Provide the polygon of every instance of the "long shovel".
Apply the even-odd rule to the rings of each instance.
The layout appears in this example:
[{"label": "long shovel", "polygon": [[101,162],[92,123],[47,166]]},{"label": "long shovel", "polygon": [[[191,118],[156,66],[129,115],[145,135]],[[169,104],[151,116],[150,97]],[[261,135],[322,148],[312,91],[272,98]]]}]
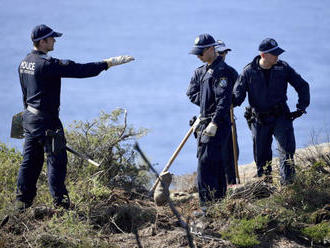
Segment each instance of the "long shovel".
[{"label": "long shovel", "polygon": [[236,125],[234,117],[234,114],[233,105],[231,105],[230,112],[231,123],[232,133],[232,137],[234,161],[235,170],[236,178],[237,183],[240,184],[240,180],[238,168],[237,150],[237,140]]},{"label": "long shovel", "polygon": [[86,156],[86,155],[76,151],[71,148],[72,147],[66,146],[66,148],[65,146],[66,150],[79,157],[85,160],[91,164],[92,164],[98,167],[100,166],[100,164],[92,160]]},{"label": "long shovel", "polygon": [[[164,172],[168,171],[168,170],[174,161],[177,156],[188,139],[192,133],[195,128],[196,128],[200,121],[200,120],[201,119],[197,118],[191,127],[188,131],[179,145],[172,155],[164,168],[160,174],[164,173]],[[154,194],[153,193],[159,182],[159,177],[158,177],[155,182],[151,189],[150,190],[150,194]]]}]

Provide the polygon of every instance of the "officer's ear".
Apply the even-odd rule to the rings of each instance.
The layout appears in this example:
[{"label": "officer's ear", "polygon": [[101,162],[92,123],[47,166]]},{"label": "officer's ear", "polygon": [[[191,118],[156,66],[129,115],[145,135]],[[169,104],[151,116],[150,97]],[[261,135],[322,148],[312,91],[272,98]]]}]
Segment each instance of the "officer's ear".
[{"label": "officer's ear", "polygon": [[40,40],[38,41],[33,42],[33,46],[36,48],[39,48],[40,44]]}]

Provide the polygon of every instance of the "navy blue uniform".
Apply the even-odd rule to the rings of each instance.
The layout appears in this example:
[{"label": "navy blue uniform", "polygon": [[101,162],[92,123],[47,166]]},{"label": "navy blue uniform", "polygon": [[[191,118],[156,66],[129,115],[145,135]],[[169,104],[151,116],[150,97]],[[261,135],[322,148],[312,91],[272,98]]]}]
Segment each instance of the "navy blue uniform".
[{"label": "navy blue uniform", "polygon": [[[76,78],[83,78],[96,76],[102,71],[107,69],[107,63],[103,62],[79,64],[69,60],[61,60],[53,58],[40,51],[34,50],[25,57],[18,68],[20,81],[23,94],[23,103],[25,109],[29,106],[38,111],[38,114],[25,110],[23,115],[23,125],[25,133],[25,139],[23,161],[20,167],[19,172],[17,186],[17,200],[26,203],[27,206],[31,205],[36,193],[36,183],[41,171],[44,160],[44,152],[51,139],[45,135],[46,130],[59,130],[60,134],[64,137],[63,127],[59,117],[61,82],[61,77]],[[50,191],[54,201],[60,203],[65,195],[69,194],[68,193],[64,183],[66,175],[67,156],[65,148],[56,153],[47,151],[47,160],[48,176]]]},{"label": "navy blue uniform", "polygon": [[[228,185],[229,184],[236,184],[236,174],[235,169],[234,156],[232,135],[232,131],[230,128],[230,135],[226,149],[222,149],[221,152],[223,152],[223,159],[226,161],[224,162],[225,168],[225,173]],[[200,92],[199,88],[200,88],[198,80],[191,80],[190,86],[188,91],[187,93],[193,103],[197,104],[199,107],[199,96]],[[225,63],[227,69],[226,69],[229,74],[228,79],[230,83],[229,85],[233,88],[234,84],[238,78],[238,74],[236,70],[232,67],[228,65],[224,62],[224,65]],[[237,145],[236,150],[237,148],[237,156],[238,158],[239,151],[239,147]],[[236,138],[236,145],[237,143],[238,145],[237,139],[237,136]],[[199,69],[196,70],[200,70],[200,67]]]},{"label": "navy blue uniform", "polygon": [[[218,56],[216,60],[210,65],[205,65],[196,69],[190,83],[189,87],[187,91],[187,95],[192,102],[200,107],[200,117],[203,119],[198,130],[198,147],[197,151],[198,163],[197,175],[200,201],[202,205],[207,201],[209,201],[223,198],[226,191],[226,180],[224,171],[225,167],[225,160],[223,157],[223,150],[227,145],[230,134],[230,109],[232,94],[231,75],[229,67],[223,62],[221,56]],[[218,127],[216,135],[212,137],[201,134],[206,127],[212,120]]]},{"label": "navy blue uniform", "polygon": [[253,138],[254,158],[257,166],[258,176],[265,174],[269,174],[271,170],[272,152],[271,147],[273,134],[277,141],[280,160],[280,167],[281,183],[284,184],[291,181],[295,173],[293,161],[293,156],[295,152],[295,139],[292,121],[287,117],[290,111],[287,102],[287,91],[288,83],[295,89],[298,94],[298,98],[297,109],[304,110],[307,108],[310,102],[309,84],[285,62],[280,60],[269,70],[268,80],[266,80],[265,74],[259,65],[260,56],[256,56],[252,62],[245,67],[234,86],[234,97],[233,102],[235,106],[241,105],[248,92],[248,100],[253,113],[254,117],[251,127]]}]

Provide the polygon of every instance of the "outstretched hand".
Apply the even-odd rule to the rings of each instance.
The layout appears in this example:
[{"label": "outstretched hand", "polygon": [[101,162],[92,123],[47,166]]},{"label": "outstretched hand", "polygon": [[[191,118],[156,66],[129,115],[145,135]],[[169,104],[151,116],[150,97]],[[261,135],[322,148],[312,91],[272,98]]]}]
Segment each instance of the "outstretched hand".
[{"label": "outstretched hand", "polygon": [[121,55],[123,56],[110,57],[112,58],[104,59],[104,61],[108,64],[108,68],[111,68],[109,67],[114,66],[130,62],[131,61],[135,60],[136,59],[132,56],[126,55]]}]

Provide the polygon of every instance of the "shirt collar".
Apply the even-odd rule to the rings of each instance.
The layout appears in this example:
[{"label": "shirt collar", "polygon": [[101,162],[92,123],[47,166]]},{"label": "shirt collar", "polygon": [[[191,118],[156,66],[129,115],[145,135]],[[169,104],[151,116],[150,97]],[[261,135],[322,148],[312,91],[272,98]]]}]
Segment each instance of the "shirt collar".
[{"label": "shirt collar", "polygon": [[31,53],[36,54],[42,55],[46,55],[47,54],[43,52],[38,50],[33,49]]},{"label": "shirt collar", "polygon": [[212,68],[213,70],[217,65],[218,67],[218,64],[222,62],[223,63],[222,55],[221,57],[220,55],[218,56],[217,57],[213,62],[211,65],[207,65],[206,68],[208,69]]}]

